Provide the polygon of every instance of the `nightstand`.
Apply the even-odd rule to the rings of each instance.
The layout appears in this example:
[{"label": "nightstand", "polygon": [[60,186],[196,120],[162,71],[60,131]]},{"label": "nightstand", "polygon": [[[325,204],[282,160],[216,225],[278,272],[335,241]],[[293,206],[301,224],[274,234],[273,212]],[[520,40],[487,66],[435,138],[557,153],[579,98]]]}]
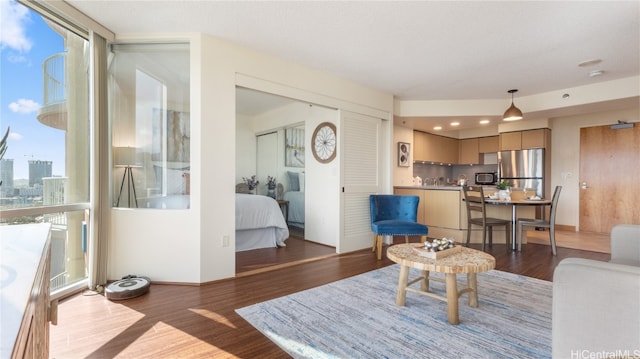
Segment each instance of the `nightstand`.
[{"label": "nightstand", "polygon": [[289,201],[287,200],[277,200],[277,201],[281,208],[283,208],[285,211],[285,221],[288,226],[289,205]]}]

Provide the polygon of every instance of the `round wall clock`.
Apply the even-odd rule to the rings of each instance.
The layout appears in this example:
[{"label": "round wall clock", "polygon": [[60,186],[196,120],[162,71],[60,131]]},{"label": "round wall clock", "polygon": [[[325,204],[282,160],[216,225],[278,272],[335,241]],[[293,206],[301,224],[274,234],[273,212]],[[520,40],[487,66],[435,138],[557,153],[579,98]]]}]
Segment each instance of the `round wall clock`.
[{"label": "round wall clock", "polygon": [[311,140],[312,144],[312,152],[317,161],[321,163],[330,163],[336,156],[336,148],[337,142],[336,129],[335,125],[329,122],[323,122],[317,126],[313,133]]}]

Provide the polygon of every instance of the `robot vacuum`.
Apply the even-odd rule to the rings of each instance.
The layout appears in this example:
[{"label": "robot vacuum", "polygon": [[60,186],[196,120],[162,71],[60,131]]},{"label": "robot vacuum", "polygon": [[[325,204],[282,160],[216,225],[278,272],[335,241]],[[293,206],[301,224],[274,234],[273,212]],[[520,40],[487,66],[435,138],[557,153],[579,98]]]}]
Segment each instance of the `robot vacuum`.
[{"label": "robot vacuum", "polygon": [[105,290],[105,297],[110,300],[122,300],[136,297],[144,294],[148,292],[151,284],[149,278],[132,276],[127,276],[122,279],[114,282],[108,285]]}]

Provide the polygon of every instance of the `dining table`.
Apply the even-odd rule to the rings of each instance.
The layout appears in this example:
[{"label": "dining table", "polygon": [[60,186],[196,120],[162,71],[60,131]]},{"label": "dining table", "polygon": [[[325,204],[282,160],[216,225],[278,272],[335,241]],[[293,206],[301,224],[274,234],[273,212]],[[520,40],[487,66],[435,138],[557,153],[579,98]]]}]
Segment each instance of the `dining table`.
[{"label": "dining table", "polygon": [[485,199],[485,203],[491,205],[504,205],[511,206],[511,234],[512,250],[515,251],[517,247],[516,246],[517,239],[516,236],[517,214],[516,208],[519,206],[549,206],[553,203],[551,199],[546,199],[542,198],[536,199],[525,198],[517,199],[502,199],[498,198],[486,197]]}]

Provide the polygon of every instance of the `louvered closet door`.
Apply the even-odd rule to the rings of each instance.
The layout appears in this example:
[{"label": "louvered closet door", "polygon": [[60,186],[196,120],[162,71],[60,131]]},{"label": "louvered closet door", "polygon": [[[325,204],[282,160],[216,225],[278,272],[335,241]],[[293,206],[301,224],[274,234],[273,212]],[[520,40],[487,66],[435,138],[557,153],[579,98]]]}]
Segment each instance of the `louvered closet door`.
[{"label": "louvered closet door", "polygon": [[341,158],[342,188],[341,209],[342,207],[341,239],[338,245],[338,253],[342,253],[366,248],[372,246],[372,234],[370,230],[369,195],[380,192],[380,166],[381,120],[373,117],[341,111],[341,141],[343,149]]}]

